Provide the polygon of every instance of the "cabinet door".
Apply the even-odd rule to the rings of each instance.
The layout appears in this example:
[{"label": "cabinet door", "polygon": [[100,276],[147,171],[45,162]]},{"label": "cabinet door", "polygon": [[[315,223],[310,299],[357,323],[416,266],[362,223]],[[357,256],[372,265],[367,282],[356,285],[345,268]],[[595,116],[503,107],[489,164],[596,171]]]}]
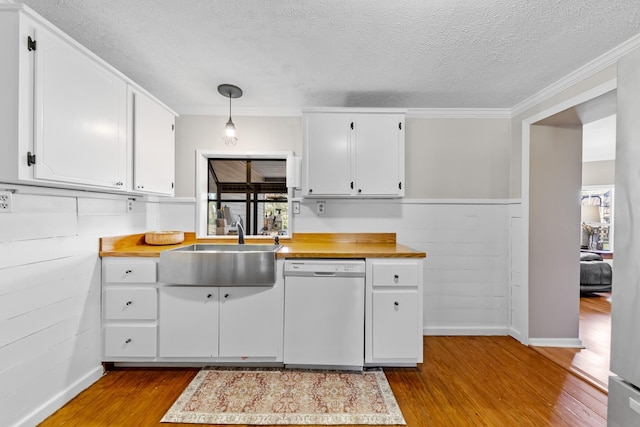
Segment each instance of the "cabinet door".
[{"label": "cabinet door", "polygon": [[35,64],[35,138],[34,149],[36,156],[34,175],[36,179],[125,190],[127,173],[126,118],[126,83],[117,76],[84,53],[41,27],[36,33],[37,46]]},{"label": "cabinet door", "polygon": [[418,354],[416,339],[416,326],[418,322],[418,294],[417,289],[406,289],[408,290],[373,291],[372,302],[372,315],[373,319],[372,328],[373,332],[372,341],[372,357],[381,359],[390,358],[409,358],[415,360]]},{"label": "cabinet door", "polygon": [[278,342],[278,311],[277,288],[271,287],[224,287],[219,289],[221,293],[220,310],[219,357],[276,357]]},{"label": "cabinet door", "polygon": [[304,156],[306,168],[306,179],[304,194],[309,196],[340,195],[351,195],[352,170],[351,127],[352,121],[348,115],[341,114],[322,113],[305,115],[305,152]]},{"label": "cabinet door", "polygon": [[175,156],[174,129],[174,115],[156,102],[141,92],[133,92],[133,125],[134,161],[134,190],[139,192],[168,195],[174,195],[174,160]]},{"label": "cabinet door", "polygon": [[165,286],[160,288],[159,296],[160,300],[159,313],[159,357],[216,357],[218,353],[218,287]]},{"label": "cabinet door", "polygon": [[399,114],[367,114],[356,116],[355,122],[356,182],[355,194],[365,196],[385,195],[392,196],[399,196],[403,194],[403,173],[402,169],[404,140],[403,135],[403,116]]}]

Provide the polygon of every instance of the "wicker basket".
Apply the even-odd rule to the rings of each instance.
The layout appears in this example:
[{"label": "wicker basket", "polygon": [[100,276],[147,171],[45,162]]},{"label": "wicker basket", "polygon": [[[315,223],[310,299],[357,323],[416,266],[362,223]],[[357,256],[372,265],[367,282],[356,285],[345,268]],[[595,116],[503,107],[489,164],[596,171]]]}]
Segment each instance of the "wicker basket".
[{"label": "wicker basket", "polygon": [[145,235],[145,242],[150,245],[169,245],[181,243],[184,241],[184,232],[180,231],[159,231],[155,232],[147,232]]}]

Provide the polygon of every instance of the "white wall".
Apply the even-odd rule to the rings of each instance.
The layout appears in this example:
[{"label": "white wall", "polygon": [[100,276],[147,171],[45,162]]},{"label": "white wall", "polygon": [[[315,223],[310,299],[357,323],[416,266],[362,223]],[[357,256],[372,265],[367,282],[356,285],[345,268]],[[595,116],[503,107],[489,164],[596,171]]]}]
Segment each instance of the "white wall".
[{"label": "white wall", "polygon": [[579,318],[579,262],[580,230],[578,226],[580,215],[580,202],[578,196],[581,186],[582,126],[565,127],[531,125],[529,219],[529,285],[528,289],[530,313],[529,336],[532,341],[536,339],[563,339],[565,343],[572,339],[578,340]]},{"label": "white wall", "polygon": [[98,254],[98,237],[143,232],[146,228],[146,203],[134,202],[134,213],[126,213],[126,197],[59,190],[51,191],[26,187],[9,186],[5,184],[1,188],[18,189],[13,196],[13,213],[3,213],[0,217],[0,362],[0,425],[34,425],[54,411],[102,375],[100,332],[101,269]]},{"label": "white wall", "polygon": [[408,118],[406,122],[406,198],[471,199],[503,199],[509,196],[509,159],[511,146],[510,135],[510,118]]},{"label": "white wall", "polygon": [[590,186],[609,185],[613,186],[615,183],[615,160],[604,160],[602,161],[582,162],[582,186]]},{"label": "white wall", "polygon": [[180,197],[195,197],[195,152],[199,149],[204,149],[231,153],[253,151],[293,151],[298,155],[302,155],[302,123],[300,117],[233,117],[238,133],[239,140],[235,146],[226,146],[222,140],[222,130],[229,117],[194,115],[182,115],[176,119],[176,181],[175,196]]},{"label": "white wall", "polygon": [[[405,156],[406,160],[406,198],[376,201],[327,200],[327,215],[318,218],[315,213],[315,201],[303,201],[301,213],[295,217],[294,232],[395,232],[400,243],[428,253],[424,274],[425,285],[424,328],[426,334],[508,334],[508,286],[507,282],[508,206],[505,200],[509,190],[510,120],[503,118],[408,118],[406,122]],[[194,196],[195,150],[203,148],[234,151],[292,150],[302,155],[302,139],[301,118],[281,117],[262,118],[246,117],[238,119],[237,126],[244,134],[233,148],[225,147],[220,136],[226,117],[196,116],[181,116],[177,121],[177,160],[176,195],[188,197],[175,203],[168,200],[160,204],[161,227],[174,229],[177,224],[186,228],[185,217],[191,215],[188,199]]]}]

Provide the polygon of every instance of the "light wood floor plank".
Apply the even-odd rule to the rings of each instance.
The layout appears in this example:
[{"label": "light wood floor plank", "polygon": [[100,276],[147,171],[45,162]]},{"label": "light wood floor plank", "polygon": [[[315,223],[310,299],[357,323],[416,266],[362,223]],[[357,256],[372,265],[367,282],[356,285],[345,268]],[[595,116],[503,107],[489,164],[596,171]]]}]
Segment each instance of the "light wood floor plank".
[{"label": "light wood floor plank", "polygon": [[[390,368],[385,371],[408,426],[496,426],[589,426],[598,427],[606,425],[606,395],[540,354],[508,337],[424,337],[425,363],[416,368]],[[163,369],[128,368],[110,371],[100,380],[42,423],[42,427],[57,426],[79,427],[126,426],[190,426],[186,424],[159,423],[160,419],[196,374],[198,369],[189,368]]]}]

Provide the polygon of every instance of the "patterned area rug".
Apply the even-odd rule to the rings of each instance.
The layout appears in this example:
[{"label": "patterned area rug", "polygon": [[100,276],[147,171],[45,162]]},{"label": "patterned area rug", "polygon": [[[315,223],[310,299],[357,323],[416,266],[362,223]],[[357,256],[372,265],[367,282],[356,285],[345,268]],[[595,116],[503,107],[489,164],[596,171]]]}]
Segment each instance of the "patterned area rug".
[{"label": "patterned area rug", "polygon": [[383,370],[357,372],[297,370],[204,368],[197,375],[161,420],[163,422],[217,424],[320,424],[325,425],[358,424],[402,425],[406,424]]}]

